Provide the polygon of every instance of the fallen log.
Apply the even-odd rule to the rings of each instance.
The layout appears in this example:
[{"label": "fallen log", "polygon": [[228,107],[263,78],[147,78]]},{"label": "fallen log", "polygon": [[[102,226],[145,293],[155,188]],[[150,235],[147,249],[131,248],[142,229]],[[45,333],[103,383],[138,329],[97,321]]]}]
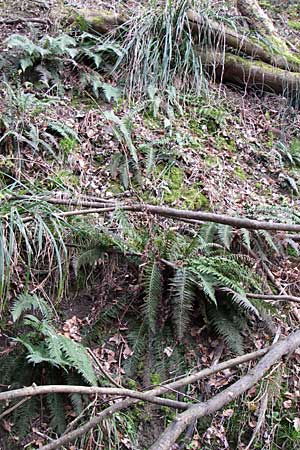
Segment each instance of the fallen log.
[{"label": "fallen log", "polygon": [[[290,50],[288,43],[279,36],[273,23],[260,7],[256,1],[240,0],[237,6],[261,37],[254,37],[248,33],[237,30],[200,14],[193,10],[189,9],[185,12],[187,28],[192,35],[195,46],[198,46],[202,59],[203,67],[220,82],[229,83],[282,95],[299,103],[300,79],[300,56]],[[89,29],[102,34],[108,33],[122,25],[124,31],[128,30],[129,35],[134,35],[135,21],[129,20],[125,13],[119,14],[105,10],[87,9],[80,9],[73,13],[73,23],[83,29]],[[204,42],[207,38],[212,46],[209,52]],[[126,50],[124,53],[126,64],[130,64],[131,58],[126,56]],[[122,70],[122,60],[118,67]],[[142,20],[147,11],[140,16]],[[131,64],[135,64],[134,59]]]}]

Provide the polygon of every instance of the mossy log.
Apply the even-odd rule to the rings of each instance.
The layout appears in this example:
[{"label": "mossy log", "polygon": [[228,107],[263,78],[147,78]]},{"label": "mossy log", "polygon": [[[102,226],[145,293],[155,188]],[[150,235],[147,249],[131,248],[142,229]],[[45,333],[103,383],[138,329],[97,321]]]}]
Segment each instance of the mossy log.
[{"label": "mossy log", "polygon": [[81,29],[88,29],[96,32],[100,34],[105,34],[111,31],[115,28],[125,23],[127,19],[125,15],[116,13],[106,10],[85,8],[76,10],[73,16],[75,22],[79,25]]},{"label": "mossy log", "polygon": [[[187,18],[194,37],[195,45],[201,46],[201,34],[209,28],[211,36],[212,51],[203,55],[203,61],[211,72],[221,81],[284,95],[294,99],[300,97],[300,56],[291,51],[287,43],[279,36],[273,23],[259,6],[256,0],[237,0],[237,5],[243,15],[245,15],[251,26],[262,36],[261,40],[249,36],[214,20],[204,18],[192,10],[187,10]],[[121,25],[126,24],[126,15],[99,9],[81,9],[76,11],[76,17],[75,22],[85,29],[90,29],[102,34],[109,32]],[[225,51],[222,56],[220,49]]]},{"label": "mossy log", "polygon": [[283,95],[291,99],[297,99],[299,103],[300,93],[300,73],[293,73],[270,65],[260,61],[254,61],[241,56],[228,53],[223,54],[211,51],[213,52],[202,54],[202,60],[210,72],[217,80],[241,86],[254,88],[256,90],[264,92],[271,92]]},{"label": "mossy log", "polygon": [[295,55],[289,53],[279,54],[271,51],[269,46],[268,50],[265,44],[261,43],[253,38],[250,38],[227,26],[221,23],[211,20],[208,21],[194,11],[188,9],[187,14],[189,25],[195,37],[195,39],[201,41],[201,32],[204,28],[210,31],[211,37],[211,41],[217,48],[230,47],[234,49],[239,53],[245,54],[256,60],[259,60],[276,67],[295,72],[300,72],[300,59]]}]

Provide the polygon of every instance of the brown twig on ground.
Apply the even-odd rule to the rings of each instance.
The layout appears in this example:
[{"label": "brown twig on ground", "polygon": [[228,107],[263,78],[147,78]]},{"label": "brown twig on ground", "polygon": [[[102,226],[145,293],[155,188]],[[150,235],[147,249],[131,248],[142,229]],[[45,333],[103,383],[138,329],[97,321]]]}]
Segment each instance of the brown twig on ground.
[{"label": "brown twig on ground", "polygon": [[274,345],[267,354],[262,358],[260,362],[243,377],[220,393],[209,400],[192,406],[186,411],[178,415],[175,420],[171,423],[157,441],[151,446],[150,450],[169,450],[176,441],[180,435],[194,420],[213,413],[217,411],[248,390],[264,377],[273,364],[283,356],[296,350],[300,345],[300,329],[296,332],[291,334],[285,339]]},{"label": "brown twig on ground", "polygon": [[46,25],[51,21],[48,19],[43,19],[34,17],[32,18],[25,18],[17,17],[19,18],[4,19],[0,19],[0,24],[12,25],[20,23],[37,23]]}]

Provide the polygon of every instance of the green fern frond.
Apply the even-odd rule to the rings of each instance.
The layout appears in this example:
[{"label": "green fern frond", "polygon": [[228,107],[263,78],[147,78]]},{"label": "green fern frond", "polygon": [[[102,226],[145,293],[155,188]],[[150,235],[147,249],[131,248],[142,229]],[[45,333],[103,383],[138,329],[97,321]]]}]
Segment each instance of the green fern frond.
[{"label": "green fern frond", "polygon": [[217,229],[217,233],[221,243],[222,243],[227,250],[230,250],[231,245],[233,237],[233,229],[232,227],[228,225],[218,224]]},{"label": "green fern frond", "polygon": [[217,227],[215,223],[209,222],[201,226],[200,235],[204,240],[207,243],[213,243],[215,234],[217,230]]},{"label": "green fern frond", "polygon": [[79,142],[80,140],[76,131],[65,123],[56,121],[53,121],[48,123],[48,128],[64,138],[71,138]]},{"label": "green fern frond", "polygon": [[173,320],[176,328],[177,336],[180,342],[182,340],[187,330],[188,326],[190,322],[190,312],[191,314],[193,300],[195,299],[195,284],[193,279],[188,269],[186,267],[181,269],[177,269],[173,277],[170,282],[171,290],[171,294],[172,310]]},{"label": "green fern frond", "polygon": [[218,335],[223,338],[225,342],[228,346],[234,353],[241,354],[243,353],[243,341],[240,328],[236,326],[236,324],[228,314],[224,310],[211,306],[207,308],[207,316],[210,324],[216,333]]},{"label": "green fern frond", "polygon": [[84,266],[88,266],[86,265],[92,266],[103,257],[105,253],[105,249],[103,245],[99,245],[86,250],[86,251],[80,254],[77,260],[76,265],[76,269],[78,270]]},{"label": "green fern frond", "polygon": [[282,254],[282,249],[278,242],[277,244],[271,234],[266,230],[257,230],[253,232],[260,237],[266,246],[266,247],[277,255]]},{"label": "green fern frond", "polygon": [[255,306],[253,302],[248,299],[245,293],[241,293],[233,292],[232,290],[224,288],[222,290],[230,294],[229,297],[231,302],[237,305],[239,309],[243,310],[248,313],[253,313],[258,319],[260,316],[258,309]]},{"label": "green fern frond", "polygon": [[50,319],[54,316],[52,310],[46,301],[34,294],[24,293],[21,294],[15,299],[11,308],[11,312],[14,322],[16,322],[24,312],[29,311],[38,311],[42,314],[45,319]]},{"label": "green fern frond", "polygon": [[48,408],[50,412],[51,421],[50,424],[51,428],[59,434],[61,434],[65,431],[66,427],[66,419],[65,414],[64,403],[63,398],[61,394],[54,393],[46,395],[46,400]]},{"label": "green fern frond", "polygon": [[133,375],[136,370],[143,359],[145,355],[146,347],[147,327],[145,321],[140,324],[136,324],[136,322],[130,327],[130,331],[127,336],[128,342],[133,352],[132,356],[125,361],[124,367],[126,372],[129,376]]},{"label": "green fern frond", "polygon": [[38,417],[38,410],[39,404],[36,396],[28,399],[25,403],[21,404],[14,412],[12,419],[14,424],[14,431],[18,437],[20,439],[25,437],[27,433],[31,430],[31,422],[34,418]]},{"label": "green fern frond", "polygon": [[97,378],[94,371],[90,358],[85,348],[82,344],[76,342],[66,337],[58,334],[55,338],[57,340],[61,350],[65,357],[65,358],[69,365],[69,367],[75,368],[90,385],[97,386]]},{"label": "green fern frond", "polygon": [[249,251],[251,248],[251,234],[249,230],[247,229],[242,228],[240,231],[241,232],[242,240],[244,244],[247,248]]},{"label": "green fern frond", "polygon": [[143,277],[144,295],[143,313],[147,324],[150,330],[155,333],[157,317],[157,311],[161,296],[162,292],[161,272],[157,261],[154,259],[148,263],[144,269]]}]

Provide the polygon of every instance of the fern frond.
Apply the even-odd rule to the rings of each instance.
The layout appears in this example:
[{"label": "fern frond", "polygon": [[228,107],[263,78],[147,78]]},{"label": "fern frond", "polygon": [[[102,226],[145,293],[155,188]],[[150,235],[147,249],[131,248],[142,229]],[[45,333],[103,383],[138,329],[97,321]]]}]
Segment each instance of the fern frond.
[{"label": "fern frond", "polygon": [[216,231],[217,228],[215,223],[211,223],[209,222],[201,226],[200,235],[204,240],[207,243],[211,243],[213,242]]},{"label": "fern frond", "polygon": [[128,342],[133,352],[132,356],[125,361],[124,367],[129,376],[133,374],[137,368],[139,364],[143,359],[145,352],[146,348],[146,344],[147,328],[145,321],[144,321],[136,327],[136,321],[131,328],[130,326],[131,331],[127,335]]},{"label": "fern frond", "polygon": [[87,250],[80,254],[75,265],[76,265],[76,269],[78,270],[82,267],[87,265],[92,266],[100,259],[104,256],[105,250],[104,252],[104,247],[100,245],[87,249]]},{"label": "fern frond", "polygon": [[34,311],[38,310],[42,314],[45,319],[49,319],[53,317],[53,314],[51,309],[47,302],[35,294],[23,293],[18,296],[13,303],[11,310],[12,317],[14,322],[18,320],[23,313],[29,310]]},{"label": "fern frond", "polygon": [[180,342],[182,340],[187,330],[188,326],[190,322],[190,313],[192,309],[192,304],[195,297],[194,281],[190,273],[186,267],[181,269],[177,269],[170,283],[171,289],[171,294],[172,310],[173,320],[176,328],[177,336]]},{"label": "fern frond", "polygon": [[155,333],[157,317],[157,311],[161,296],[162,292],[161,275],[159,266],[156,260],[154,259],[146,265],[144,270],[143,277],[143,284],[145,293],[144,297],[143,312],[146,322],[150,330]]},{"label": "fern frond", "polygon": [[69,365],[71,367],[75,368],[90,385],[98,385],[97,380],[90,358],[85,348],[82,344],[76,342],[62,335],[58,335],[54,338],[57,339],[62,352],[64,354],[65,358]]},{"label": "fern frond", "polygon": [[66,426],[66,422],[63,398],[61,394],[54,393],[46,395],[46,400],[48,408],[50,412],[51,421],[50,425],[58,434],[62,434],[65,430]]},{"label": "fern frond", "polygon": [[233,228],[229,225],[218,224],[217,229],[217,233],[221,243],[222,243],[227,250],[230,250],[231,245],[233,237]]},{"label": "fern frond", "polygon": [[211,306],[207,308],[207,316],[210,324],[216,333],[218,335],[223,338],[225,342],[228,346],[234,353],[241,354],[243,353],[243,340],[239,329],[234,321],[227,314],[224,310]]},{"label": "fern frond", "polygon": [[229,297],[231,302],[235,304],[241,309],[248,313],[253,313],[258,319],[260,316],[258,309],[255,306],[253,302],[248,299],[245,293],[244,294],[240,293],[234,292],[232,290],[224,288],[222,290],[230,294]]}]

